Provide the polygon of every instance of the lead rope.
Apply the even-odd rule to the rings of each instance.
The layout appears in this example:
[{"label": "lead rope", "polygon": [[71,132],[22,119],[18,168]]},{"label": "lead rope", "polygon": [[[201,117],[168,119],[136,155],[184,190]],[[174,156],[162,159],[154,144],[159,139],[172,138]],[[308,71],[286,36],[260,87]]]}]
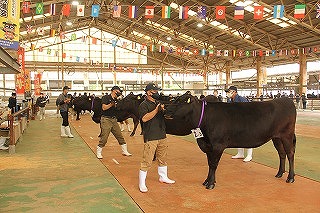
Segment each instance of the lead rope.
[{"label": "lead rope", "polygon": [[204,100],[202,100],[202,109],[200,119],[198,125],[198,127],[199,129],[202,122],[204,113],[205,105],[208,103]]}]

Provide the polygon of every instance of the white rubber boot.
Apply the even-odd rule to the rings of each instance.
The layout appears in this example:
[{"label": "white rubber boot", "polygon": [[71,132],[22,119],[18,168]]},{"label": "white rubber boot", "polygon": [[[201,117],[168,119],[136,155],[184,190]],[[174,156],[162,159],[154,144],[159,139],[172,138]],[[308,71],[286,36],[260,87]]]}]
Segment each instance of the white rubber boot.
[{"label": "white rubber boot", "polygon": [[103,158],[102,153],[102,147],[97,146],[97,154],[96,155],[98,159],[102,159]]},{"label": "white rubber boot", "polygon": [[121,132],[124,131],[124,125],[120,123],[121,131]]},{"label": "white rubber boot", "polygon": [[159,181],[163,183],[166,183],[171,184],[175,183],[175,181],[168,178],[167,173],[167,166],[162,166],[160,167],[159,165],[158,169],[158,173],[160,177],[159,176]]},{"label": "white rubber boot", "polygon": [[61,126],[61,137],[68,137],[68,134],[67,136],[65,126]]},{"label": "white rubber boot", "polygon": [[127,128],[130,133],[132,131],[130,127],[130,124],[127,124]]},{"label": "white rubber boot", "polygon": [[235,159],[244,158],[244,149],[242,148],[238,148],[238,153],[234,156],[232,156],[232,159]]},{"label": "white rubber boot", "polygon": [[249,149],[247,149],[247,155],[245,159],[242,161],[246,162],[250,162],[252,159],[253,149],[251,148]]},{"label": "white rubber boot", "polygon": [[148,189],[147,189],[145,181],[146,181],[147,171],[145,171],[139,170],[139,190],[144,193],[148,191]]},{"label": "white rubber boot", "polygon": [[130,154],[127,150],[127,144],[122,144],[121,147],[122,151],[122,155],[126,156],[130,156],[133,154]]},{"label": "white rubber boot", "polygon": [[68,125],[67,127],[66,125],[65,130],[67,137],[72,138],[74,137],[71,133],[70,127]]}]

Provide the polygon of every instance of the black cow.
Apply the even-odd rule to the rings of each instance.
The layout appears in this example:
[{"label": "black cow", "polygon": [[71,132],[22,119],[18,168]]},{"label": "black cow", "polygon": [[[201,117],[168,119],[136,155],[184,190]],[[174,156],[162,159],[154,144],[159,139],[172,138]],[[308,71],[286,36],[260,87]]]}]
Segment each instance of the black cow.
[{"label": "black cow", "polygon": [[76,120],[80,120],[80,114],[82,111],[86,111],[86,110],[91,112],[94,103],[94,99],[90,98],[87,96],[80,96],[75,98],[70,102],[73,106],[73,108],[76,113]]},{"label": "black cow", "polygon": [[[280,178],[285,171],[285,158],[288,157],[289,163],[289,173],[286,182],[290,183],[294,182],[294,157],[296,141],[295,133],[296,111],[294,104],[289,98],[281,98],[270,101],[242,103],[203,102],[188,94],[185,94],[178,98],[173,105],[166,105],[166,117],[174,120],[179,119],[181,128],[190,128],[182,130],[186,133],[189,130],[197,128],[200,122],[200,128],[204,136],[197,140],[198,145],[203,152],[206,153],[209,167],[208,175],[203,184],[208,189],[213,189],[216,181],[215,176],[215,172],[223,152],[227,148],[254,148],[262,145],[272,139],[274,145],[278,152],[280,160],[279,170],[275,177]],[[203,103],[204,107],[203,119],[200,121]]]},{"label": "black cow", "polygon": [[[121,100],[118,100],[116,106],[117,111],[116,112],[117,122],[121,122],[129,118],[133,118],[134,128],[130,136],[134,136],[136,130],[139,123],[139,119],[138,108],[140,104],[143,100],[143,98],[141,94],[139,95],[129,94]],[[99,98],[97,96],[94,100],[92,110],[94,113],[92,117],[92,120],[97,123],[100,123],[101,116],[102,110],[102,106],[101,101],[103,101]]]}]

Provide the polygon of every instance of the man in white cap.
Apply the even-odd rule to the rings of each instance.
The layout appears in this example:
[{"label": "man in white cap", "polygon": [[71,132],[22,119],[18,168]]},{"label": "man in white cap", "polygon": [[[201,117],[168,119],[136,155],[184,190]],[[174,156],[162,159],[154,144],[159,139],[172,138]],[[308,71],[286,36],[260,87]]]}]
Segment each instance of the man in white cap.
[{"label": "man in white cap", "polygon": [[[229,99],[228,102],[232,103],[233,102],[248,102],[247,98],[243,97],[239,95],[238,95],[237,91],[237,87],[233,86],[230,86],[229,88],[225,90]],[[244,158],[243,162],[248,162],[252,160],[253,149],[251,148],[247,149],[247,155],[245,159],[244,156],[244,148],[238,148],[238,153],[234,156],[232,156],[232,159],[242,159]]]},{"label": "man in white cap", "polygon": [[166,138],[166,134],[164,116],[163,112],[164,108],[164,105],[161,105],[157,100],[160,96],[158,92],[159,88],[153,83],[150,83],[146,86],[145,91],[147,96],[145,100],[140,104],[139,109],[140,118],[142,121],[142,126],[143,132],[144,142],[143,158],[140,166],[139,175],[139,188],[141,192],[147,192],[148,190],[145,183],[147,174],[147,171],[150,169],[155,153],[158,166],[159,181],[163,183],[172,184],[176,182],[168,178],[167,173],[167,151],[168,147]]},{"label": "man in white cap", "polygon": [[121,132],[121,130],[117,121],[115,104],[116,106],[117,98],[122,95],[122,90],[117,86],[113,86],[110,95],[106,95],[102,97],[102,114],[100,124],[101,131],[99,145],[98,143],[97,149],[97,153],[96,155],[98,159],[102,159],[103,158],[102,154],[102,150],[105,145],[106,145],[110,132],[114,135],[122,149],[122,155],[127,156],[131,156],[127,149],[127,145]]}]

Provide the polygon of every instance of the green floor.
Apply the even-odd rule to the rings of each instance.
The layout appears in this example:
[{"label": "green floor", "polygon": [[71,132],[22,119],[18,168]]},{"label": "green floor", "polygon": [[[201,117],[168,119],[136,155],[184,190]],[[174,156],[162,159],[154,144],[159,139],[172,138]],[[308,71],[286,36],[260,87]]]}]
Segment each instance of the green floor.
[{"label": "green floor", "polygon": [[47,117],[45,121],[32,121],[18,144],[17,143],[15,155],[9,155],[7,151],[0,151],[0,212],[131,212],[141,212],[140,208],[136,205],[103,164],[98,161],[93,153],[75,131],[73,131],[75,138],[71,139],[61,139],[60,134],[60,130],[61,120],[53,117]]}]

